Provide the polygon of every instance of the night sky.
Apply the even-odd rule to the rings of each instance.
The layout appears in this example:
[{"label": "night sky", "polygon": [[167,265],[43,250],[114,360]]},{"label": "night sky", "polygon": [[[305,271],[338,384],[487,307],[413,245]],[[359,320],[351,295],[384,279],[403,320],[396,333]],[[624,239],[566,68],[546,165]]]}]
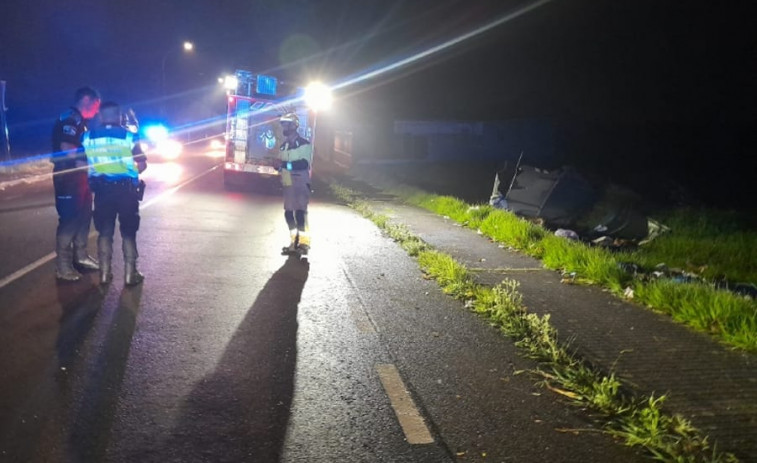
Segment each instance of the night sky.
[{"label": "night sky", "polygon": [[[665,172],[695,191],[705,189],[726,199],[749,194],[754,173],[757,70],[757,39],[748,1],[723,2],[644,0],[553,0],[479,35],[416,62],[339,92],[345,106],[369,120],[410,118],[472,120],[501,120],[517,118],[548,118],[558,127],[560,160],[595,167],[623,180],[619,172]],[[168,0],[95,2],[79,0],[4,1],[0,9],[0,79],[6,80],[11,142],[20,150],[46,149],[52,119],[69,104],[74,90],[85,83],[97,87],[105,97],[135,108],[143,118],[157,117],[161,106],[161,67],[165,63],[169,113],[177,124],[223,112],[223,97],[216,78],[241,67],[303,82],[316,78],[332,83],[395,62],[483,26],[534,2],[497,0],[381,1]],[[190,55],[181,51],[182,41],[191,39],[197,50]]]}]

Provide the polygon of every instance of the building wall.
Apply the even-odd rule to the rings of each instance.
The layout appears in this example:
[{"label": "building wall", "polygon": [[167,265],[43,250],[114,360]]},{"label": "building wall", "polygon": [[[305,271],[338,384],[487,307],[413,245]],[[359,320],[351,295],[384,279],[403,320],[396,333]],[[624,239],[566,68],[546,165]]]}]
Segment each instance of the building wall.
[{"label": "building wall", "polygon": [[546,120],[521,120],[490,122],[431,121],[394,121],[394,151],[398,158],[437,161],[495,161],[517,159],[522,151],[531,164],[549,160],[555,155],[553,126]]}]

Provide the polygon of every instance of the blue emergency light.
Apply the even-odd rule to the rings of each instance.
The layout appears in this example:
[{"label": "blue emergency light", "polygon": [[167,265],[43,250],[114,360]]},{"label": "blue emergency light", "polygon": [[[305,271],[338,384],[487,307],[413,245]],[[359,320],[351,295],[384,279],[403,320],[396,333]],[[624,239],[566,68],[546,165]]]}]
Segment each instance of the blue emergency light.
[{"label": "blue emergency light", "polygon": [[256,81],[256,93],[259,94],[275,96],[277,92],[277,80],[275,77],[262,75],[258,75]]}]

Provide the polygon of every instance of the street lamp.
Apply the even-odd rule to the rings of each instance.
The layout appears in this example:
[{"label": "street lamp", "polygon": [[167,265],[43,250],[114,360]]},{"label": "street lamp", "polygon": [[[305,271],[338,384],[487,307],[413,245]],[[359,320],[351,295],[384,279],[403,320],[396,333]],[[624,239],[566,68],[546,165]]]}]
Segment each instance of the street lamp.
[{"label": "street lamp", "polygon": [[[171,48],[165,52],[162,58],[161,65],[161,83],[162,105],[162,111],[164,117],[165,115],[165,107],[166,93],[165,76],[166,60],[170,54],[178,51],[177,49]],[[183,51],[186,53],[190,53],[194,51],[194,44],[188,40],[183,43]]]}]

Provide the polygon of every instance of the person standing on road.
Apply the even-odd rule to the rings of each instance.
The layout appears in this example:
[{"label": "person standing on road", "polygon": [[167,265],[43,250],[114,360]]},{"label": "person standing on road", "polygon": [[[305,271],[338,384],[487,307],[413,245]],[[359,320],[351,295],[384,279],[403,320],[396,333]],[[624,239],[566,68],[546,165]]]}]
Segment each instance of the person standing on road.
[{"label": "person standing on road", "polygon": [[146,169],[147,163],[135,133],[122,125],[122,114],[118,103],[106,102],[100,107],[100,123],[82,136],[82,142],[89,168],[89,180],[94,196],[94,217],[95,227],[98,232],[98,257],[100,261],[100,284],[109,284],[112,280],[112,257],[116,218],[119,222],[125,266],[124,275],[124,282],[126,286],[136,285],[142,282],[144,277],[137,269],[136,263],[138,256],[136,241],[136,235],[140,225],[139,205],[144,189],[144,183],[139,180],[139,174]]},{"label": "person standing on road", "polygon": [[313,155],[312,146],[308,140],[298,134],[299,122],[298,115],[292,111],[281,116],[280,122],[285,140],[280,147],[280,169],[284,200],[285,217],[290,233],[290,242],[286,250],[293,251],[299,249],[307,254],[310,245],[310,240],[307,222],[307,210],[310,194],[310,171]]},{"label": "person standing on road", "polygon": [[100,94],[92,87],[82,87],[75,92],[75,106],[60,115],[54,126],[52,136],[52,145],[53,179],[59,223],[56,232],[56,278],[65,281],[78,281],[81,276],[74,265],[80,269],[95,270],[99,268],[97,261],[88,255],[87,245],[92,215],[92,194],[89,188],[87,178],[87,160],[81,148],[81,137],[87,130],[87,122],[97,114],[100,106]]}]

